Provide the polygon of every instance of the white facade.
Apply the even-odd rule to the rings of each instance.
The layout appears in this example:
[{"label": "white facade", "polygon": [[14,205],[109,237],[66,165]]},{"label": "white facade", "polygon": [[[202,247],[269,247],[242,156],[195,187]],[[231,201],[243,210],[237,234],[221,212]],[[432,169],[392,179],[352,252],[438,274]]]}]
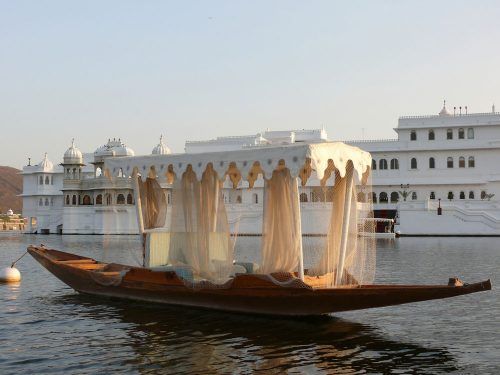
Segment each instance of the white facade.
[{"label": "white facade", "polygon": [[[348,143],[359,147],[371,153],[373,158],[373,173],[374,209],[380,212],[387,210],[398,210],[401,234],[410,235],[441,235],[456,234],[470,235],[483,234],[500,235],[500,213],[497,200],[500,194],[500,113],[495,112],[493,107],[491,113],[451,114],[444,106],[439,115],[423,116],[406,116],[400,118],[396,130],[398,139],[375,141],[353,141]],[[443,209],[443,215],[437,216],[437,208],[440,204]],[[405,202],[400,192],[408,192]]]},{"label": "white facade", "polygon": [[23,177],[23,216],[28,218],[28,225],[27,232],[32,233],[96,234],[134,234],[138,232],[131,183],[129,178],[112,185],[102,173],[103,158],[117,156],[128,156],[133,155],[133,151],[125,146],[120,140],[109,140],[107,144],[98,148],[94,153],[84,154],[73,143],[65,153],[61,164],[55,165],[49,161],[47,156],[36,166],[25,166],[22,171]]},{"label": "white facade", "polygon": [[27,219],[27,232],[33,232],[38,228],[45,233],[57,233],[61,228],[62,220],[63,198],[61,191],[63,186],[63,178],[62,167],[55,165],[48,159],[48,155],[46,153],[43,160],[36,165],[29,165],[24,167],[22,172],[23,178],[23,191],[22,195],[23,201],[23,215]]},{"label": "white facade", "polygon": [[[401,117],[395,130],[398,138],[386,140],[348,141],[348,143],[370,152],[373,158],[373,200],[376,217],[394,217],[398,211],[398,230],[404,235],[500,235],[500,162],[500,114],[493,109],[490,113],[452,114],[444,107],[438,115]],[[138,232],[131,181],[127,176],[112,185],[102,174],[104,158],[133,155],[133,151],[118,140],[110,141],[92,154],[79,155],[73,143],[60,166],[53,166],[47,158],[37,165],[24,167],[23,215],[28,218],[29,231],[73,233],[110,233],[129,234]],[[206,141],[186,141],[185,153],[228,151],[271,144],[275,145],[303,142],[320,142],[328,140],[325,129],[312,130],[266,131],[251,136],[221,137]],[[252,190],[243,182],[233,191],[228,180],[225,195],[229,220],[234,230],[242,234],[257,234],[261,232],[262,219],[263,181],[258,179]],[[303,222],[303,232],[309,234],[325,233],[317,221],[328,223],[327,197],[313,178],[301,191]],[[171,152],[161,139],[151,153],[162,154]],[[436,215],[439,204],[442,208],[442,215]],[[313,215],[315,224],[311,226]]]}]

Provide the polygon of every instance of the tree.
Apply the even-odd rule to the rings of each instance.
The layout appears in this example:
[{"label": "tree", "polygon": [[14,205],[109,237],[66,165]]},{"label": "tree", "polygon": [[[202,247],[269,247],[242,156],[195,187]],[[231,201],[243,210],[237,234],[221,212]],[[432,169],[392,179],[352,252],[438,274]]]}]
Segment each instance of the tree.
[{"label": "tree", "polygon": [[406,202],[407,199],[413,191],[402,190],[404,191],[399,191],[399,195],[402,197],[405,202]]}]

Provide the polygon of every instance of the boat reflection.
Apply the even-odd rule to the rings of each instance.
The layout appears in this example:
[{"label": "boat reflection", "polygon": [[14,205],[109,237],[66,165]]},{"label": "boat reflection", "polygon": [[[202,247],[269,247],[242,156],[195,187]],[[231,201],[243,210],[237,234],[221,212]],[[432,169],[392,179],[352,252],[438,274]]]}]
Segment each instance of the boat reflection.
[{"label": "boat reflection", "polygon": [[54,299],[55,304],[63,304],[67,308],[73,305],[75,313],[102,322],[109,320],[122,323],[127,336],[127,344],[133,353],[124,365],[130,366],[142,374],[162,369],[171,373],[249,373],[253,372],[274,373],[290,372],[337,373],[388,373],[396,370],[400,373],[429,373],[457,371],[455,359],[448,351],[440,348],[428,348],[410,343],[388,339],[371,326],[329,316],[295,319],[232,314],[195,309],[110,300],[75,294],[62,296]]}]

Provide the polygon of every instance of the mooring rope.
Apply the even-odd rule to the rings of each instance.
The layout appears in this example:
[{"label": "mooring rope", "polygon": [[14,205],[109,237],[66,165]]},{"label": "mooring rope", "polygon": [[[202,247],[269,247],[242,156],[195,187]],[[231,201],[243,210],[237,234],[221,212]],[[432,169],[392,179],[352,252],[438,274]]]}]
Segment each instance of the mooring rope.
[{"label": "mooring rope", "polygon": [[11,268],[14,268],[14,265],[28,253],[28,252],[27,250],[24,254],[11,264]]}]

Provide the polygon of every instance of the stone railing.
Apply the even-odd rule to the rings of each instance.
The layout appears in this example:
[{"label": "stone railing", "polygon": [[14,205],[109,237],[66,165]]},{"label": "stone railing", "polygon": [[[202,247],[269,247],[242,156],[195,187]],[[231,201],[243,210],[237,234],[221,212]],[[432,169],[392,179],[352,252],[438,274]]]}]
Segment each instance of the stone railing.
[{"label": "stone railing", "polygon": [[349,144],[352,143],[367,143],[386,142],[398,142],[399,140],[394,138],[390,138],[388,139],[379,139],[361,140],[345,140],[341,141],[341,142]]},{"label": "stone railing", "polygon": [[112,182],[107,178],[101,178],[86,180],[82,180],[80,186],[83,189],[133,189],[132,179],[128,178],[124,178],[114,177]]},{"label": "stone railing", "polygon": [[485,116],[500,115],[500,112],[486,112],[484,113],[476,113],[460,114],[456,114],[447,116],[435,115],[416,115],[404,116],[400,116],[399,119],[423,119],[444,118],[449,118],[464,117]]}]

